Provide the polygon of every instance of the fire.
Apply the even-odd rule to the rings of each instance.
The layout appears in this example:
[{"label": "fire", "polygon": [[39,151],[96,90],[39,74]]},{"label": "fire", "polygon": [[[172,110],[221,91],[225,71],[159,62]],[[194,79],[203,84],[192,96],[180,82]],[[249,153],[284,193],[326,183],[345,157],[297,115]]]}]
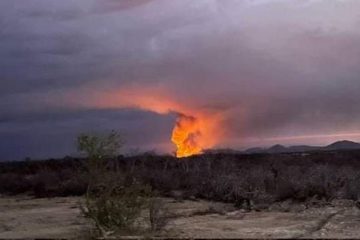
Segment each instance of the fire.
[{"label": "fire", "polygon": [[[186,157],[202,153],[204,149],[210,148],[214,146],[219,142],[222,135],[220,124],[224,116],[218,112],[209,111],[193,106],[188,103],[182,103],[176,100],[166,92],[160,89],[142,88],[128,88],[123,90],[107,91],[106,94],[92,94],[94,100],[91,104],[101,108],[127,108],[129,107],[146,110],[161,114],[178,113],[175,125],[172,132],[171,141],[176,147],[176,156],[179,158]],[[86,103],[89,104],[89,99]]]},{"label": "fire", "polygon": [[201,147],[201,137],[202,133],[198,125],[199,123],[197,119],[193,117],[180,114],[176,122],[175,126],[173,130],[171,141],[175,144],[177,148],[176,155],[179,158],[186,157],[201,153],[203,149]]},{"label": "fire", "polygon": [[220,123],[222,119],[222,115],[212,114],[206,114],[202,112],[196,112],[195,116],[183,114],[179,113],[176,123],[173,130],[171,140],[175,145],[177,149],[176,154],[178,158],[188,157],[194,155],[201,154],[204,150],[212,147],[216,145],[220,140],[222,136],[222,132],[220,127]]}]

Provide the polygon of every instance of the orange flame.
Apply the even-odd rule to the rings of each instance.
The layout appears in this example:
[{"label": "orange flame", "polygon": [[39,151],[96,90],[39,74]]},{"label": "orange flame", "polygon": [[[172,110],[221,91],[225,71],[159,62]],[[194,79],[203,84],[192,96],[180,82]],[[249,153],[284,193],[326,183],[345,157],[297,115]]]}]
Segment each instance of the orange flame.
[{"label": "orange flame", "polygon": [[206,149],[210,148],[214,146],[219,142],[222,135],[219,127],[222,115],[211,114],[205,114],[201,112],[196,113],[196,117],[188,115],[183,114],[179,114],[174,129],[173,129],[171,141],[174,143],[177,149],[176,154],[178,158],[188,157],[194,155],[200,154]]},{"label": "orange flame", "polygon": [[176,122],[176,124],[173,130],[171,141],[175,144],[177,148],[176,155],[179,158],[191,156],[196,154],[200,154],[203,150],[201,147],[201,132],[198,125],[198,120],[193,117],[180,114]]},{"label": "orange flame", "polygon": [[[175,101],[166,91],[162,91],[158,89],[144,88],[129,88],[122,90],[116,90],[98,94],[93,93],[92,95],[94,100],[91,104],[101,108],[123,108],[132,107],[140,109],[152,111],[161,114],[167,114],[171,112],[179,113],[172,133],[171,140],[175,145],[177,149],[175,154],[179,158],[186,157],[202,153],[204,149],[210,148],[220,141],[221,133],[219,125],[224,115],[205,111],[185,103],[179,103],[179,101]],[[85,102],[89,105],[89,99]]]}]

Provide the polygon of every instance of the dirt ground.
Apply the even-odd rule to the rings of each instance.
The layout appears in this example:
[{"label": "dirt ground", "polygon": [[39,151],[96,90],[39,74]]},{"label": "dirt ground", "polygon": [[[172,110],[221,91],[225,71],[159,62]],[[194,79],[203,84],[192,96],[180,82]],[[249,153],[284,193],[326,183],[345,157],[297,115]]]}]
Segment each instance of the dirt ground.
[{"label": "dirt ground", "polygon": [[[325,206],[304,207],[298,206],[286,209],[280,206],[275,206],[266,211],[257,212],[253,211],[248,212],[235,209],[231,205],[204,201],[177,201],[170,199],[163,199],[169,218],[168,223],[160,235],[170,237],[211,238],[360,238],[360,211],[351,201],[336,201]],[[81,199],[76,197],[66,198],[36,199],[28,197],[0,197],[0,239],[17,238],[62,238],[85,239],[89,237],[89,230],[91,226],[88,221],[81,216],[78,206]]]},{"label": "dirt ground", "polygon": [[28,197],[2,197],[0,200],[0,238],[6,239],[11,238],[78,238],[85,235],[89,226],[86,220],[82,218],[78,206],[80,198],[62,198],[40,199],[35,199]]}]

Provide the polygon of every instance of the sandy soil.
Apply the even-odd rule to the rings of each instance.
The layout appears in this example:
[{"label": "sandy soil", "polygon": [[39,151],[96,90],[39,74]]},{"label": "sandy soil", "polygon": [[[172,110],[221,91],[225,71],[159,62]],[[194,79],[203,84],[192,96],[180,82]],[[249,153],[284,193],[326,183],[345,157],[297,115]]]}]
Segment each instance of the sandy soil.
[{"label": "sandy soil", "polygon": [[0,238],[4,239],[13,238],[78,238],[83,236],[87,236],[89,224],[87,222],[81,215],[78,206],[80,199],[75,197],[67,198],[35,199],[28,197],[0,197]]},{"label": "sandy soil", "polygon": [[[326,206],[318,207],[286,209],[287,212],[274,208],[270,211],[254,212],[248,212],[234,209],[231,205],[201,201],[185,201],[181,202],[170,199],[163,199],[169,219],[165,229],[160,235],[164,236],[202,238],[360,238],[360,211],[352,202],[344,201],[338,201]],[[28,197],[0,197],[0,238],[72,238],[77,239],[87,237],[91,225],[81,216],[78,206],[80,199],[76,198],[33,199]]]}]

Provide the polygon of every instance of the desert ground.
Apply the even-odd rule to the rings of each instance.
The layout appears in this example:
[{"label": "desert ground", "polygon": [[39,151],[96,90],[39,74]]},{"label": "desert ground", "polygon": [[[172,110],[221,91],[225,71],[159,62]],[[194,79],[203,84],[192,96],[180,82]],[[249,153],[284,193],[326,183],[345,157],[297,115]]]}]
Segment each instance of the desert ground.
[{"label": "desert ground", "polygon": [[[156,231],[150,231],[151,218],[149,209],[143,211],[135,223],[136,230],[131,233],[124,232],[121,236],[158,237],[197,238],[360,238],[360,230],[360,151],[333,151],[331,152],[312,152],[305,155],[292,153],[247,155],[237,154],[212,154],[197,156],[181,160],[168,156],[146,155],[135,157],[111,159],[107,163],[108,167],[103,179],[104,183],[114,183],[120,186],[136,186],[135,180],[145,186],[150,186],[155,193],[151,197],[161,201],[161,220],[165,223]],[[19,238],[57,238],[88,239],[94,235],[94,226],[82,214],[79,207],[84,199],[89,179],[82,159],[60,159],[56,160],[13,162],[0,164],[0,239]]]},{"label": "desert ground", "polygon": [[[274,204],[264,211],[247,211],[234,208],[232,204],[228,204],[201,200],[176,200],[169,198],[162,199],[166,206],[168,218],[166,226],[157,236],[168,237],[213,238],[358,238],[360,234],[360,212],[355,202],[348,200],[335,200],[331,203],[323,204],[315,202],[308,206],[286,202]],[[65,238],[84,239],[89,237],[91,225],[82,215],[78,207],[82,198],[77,197],[35,198],[25,196],[9,197],[0,197],[0,239],[17,238]]]}]

